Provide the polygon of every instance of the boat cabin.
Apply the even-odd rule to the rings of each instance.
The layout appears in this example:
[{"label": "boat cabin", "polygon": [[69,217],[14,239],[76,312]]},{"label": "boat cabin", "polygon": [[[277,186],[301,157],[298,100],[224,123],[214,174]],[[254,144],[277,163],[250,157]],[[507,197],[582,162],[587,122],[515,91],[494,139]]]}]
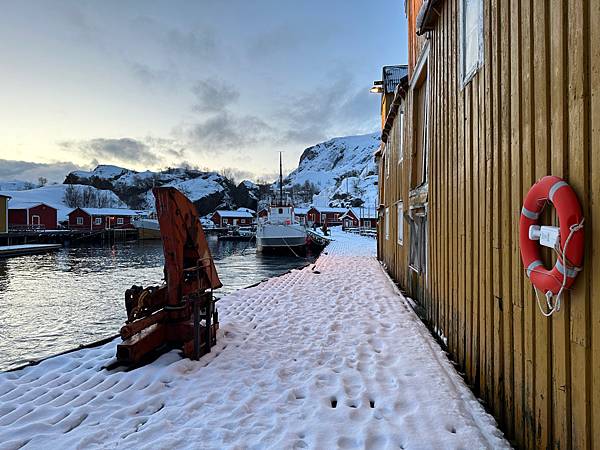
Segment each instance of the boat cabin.
[{"label": "boat cabin", "polygon": [[272,224],[284,224],[288,225],[295,222],[294,217],[294,208],[291,206],[268,206],[268,212],[267,221]]}]

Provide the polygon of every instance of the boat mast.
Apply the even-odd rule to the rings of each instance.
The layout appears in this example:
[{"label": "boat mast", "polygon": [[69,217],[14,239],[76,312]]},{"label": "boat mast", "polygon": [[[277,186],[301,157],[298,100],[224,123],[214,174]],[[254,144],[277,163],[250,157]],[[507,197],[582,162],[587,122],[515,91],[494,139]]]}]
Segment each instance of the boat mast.
[{"label": "boat mast", "polygon": [[279,160],[280,158],[280,172],[279,179],[280,201],[279,206],[284,206],[283,203],[283,198],[282,179],[282,153],[280,150]]}]

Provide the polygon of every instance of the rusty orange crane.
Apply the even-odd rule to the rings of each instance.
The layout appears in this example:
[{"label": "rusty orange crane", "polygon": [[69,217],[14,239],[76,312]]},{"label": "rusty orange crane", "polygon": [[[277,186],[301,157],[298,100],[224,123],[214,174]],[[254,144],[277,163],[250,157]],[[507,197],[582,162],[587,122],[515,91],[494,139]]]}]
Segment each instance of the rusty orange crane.
[{"label": "rusty orange crane", "polygon": [[182,348],[184,356],[195,359],[207,353],[216,342],[216,333],[218,329],[218,315],[212,290],[222,287],[195,207],[190,200],[173,187],[158,187],[153,189],[164,252],[164,283],[160,286],[133,286],[125,292],[125,304],[128,318],[120,333],[123,342],[117,345],[117,363],[129,365],[141,363],[149,356],[163,349]]}]

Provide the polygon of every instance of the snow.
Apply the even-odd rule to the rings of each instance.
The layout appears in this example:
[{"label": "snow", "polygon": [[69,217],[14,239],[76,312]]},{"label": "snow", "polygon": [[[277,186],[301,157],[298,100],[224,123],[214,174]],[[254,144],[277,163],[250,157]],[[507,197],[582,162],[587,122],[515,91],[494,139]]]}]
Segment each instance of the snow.
[{"label": "snow", "polygon": [[116,178],[129,171],[129,170],[124,168],[112,165],[98,165],[94,170],[90,171],[75,171],[71,173],[81,178],[86,178],[97,177],[101,179],[111,179]]},{"label": "snow", "polygon": [[19,250],[39,249],[52,248],[56,248],[61,246],[58,244],[20,244],[18,245],[0,246],[0,252]]},{"label": "snow", "polygon": [[321,191],[313,204],[321,204],[319,200],[322,196],[326,202],[341,203],[340,196],[348,194],[349,199],[360,198],[365,201],[365,205],[375,206],[377,202],[377,168],[374,161],[373,154],[380,144],[380,133],[374,133],[365,135],[338,137],[308,148],[303,152],[297,169],[290,173],[286,179],[287,185],[298,184],[302,185],[307,181],[319,187]]},{"label": "snow", "polygon": [[11,198],[8,205],[9,209],[25,209],[27,210],[39,205],[43,204],[39,202],[25,202],[13,201]]},{"label": "snow", "polygon": [[[49,185],[33,189],[20,191],[2,191],[0,193],[11,197],[9,204],[9,209],[13,204],[24,203],[43,203],[57,209],[57,217],[58,221],[64,221],[68,219],[68,213],[74,209],[67,206],[64,202],[65,191],[69,185],[61,184]],[[108,190],[98,190],[95,188],[83,185],[71,185],[81,191],[89,188],[99,192],[108,197],[115,206],[125,206],[114,193]]]},{"label": "snow", "polygon": [[12,180],[10,181],[0,181],[0,191],[18,191],[30,189],[34,186],[33,183],[25,181],[19,180]]},{"label": "snow", "polygon": [[239,209],[234,211],[224,210],[217,210],[216,213],[218,213],[221,217],[234,218],[253,218],[254,216],[251,212],[240,210]]},{"label": "snow", "polygon": [[[218,182],[223,179],[216,173],[210,173],[205,176],[181,181],[173,181],[165,184],[162,186],[172,187],[176,188],[192,201],[197,201],[206,197],[212,194],[218,193],[224,190],[223,186]],[[155,208],[155,197],[150,189],[146,194],[146,204],[148,208]]]},{"label": "snow", "polygon": [[148,215],[147,211],[141,210],[135,210],[120,208],[79,208],[88,214],[92,216],[137,216]]},{"label": "snow", "polygon": [[218,301],[221,327],[216,348],[197,362],[181,358],[174,350],[149,365],[132,371],[108,371],[101,369],[113,360],[117,341],[44,360],[39,365],[0,375],[0,440],[5,448],[96,448],[322,448],[420,448],[509,448],[492,417],[486,413],[402,295],[397,290],[375,258],[376,240],[332,230],[334,241],[314,264],[229,295]]}]

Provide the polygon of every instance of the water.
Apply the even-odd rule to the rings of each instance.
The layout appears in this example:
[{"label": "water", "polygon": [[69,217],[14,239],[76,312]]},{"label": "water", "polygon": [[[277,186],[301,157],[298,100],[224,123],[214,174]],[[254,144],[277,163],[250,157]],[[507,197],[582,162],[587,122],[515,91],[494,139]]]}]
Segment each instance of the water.
[{"label": "water", "polygon": [[[126,318],[124,292],[133,285],[159,285],[163,275],[163,254],[161,241],[140,241],[109,246],[88,246],[64,248],[54,253],[0,259],[0,370],[20,365],[30,360],[54,354],[116,334]],[[261,256],[248,242],[221,242],[209,235],[208,240],[223,287],[215,293],[219,296],[304,265],[310,261],[292,256]]]}]

